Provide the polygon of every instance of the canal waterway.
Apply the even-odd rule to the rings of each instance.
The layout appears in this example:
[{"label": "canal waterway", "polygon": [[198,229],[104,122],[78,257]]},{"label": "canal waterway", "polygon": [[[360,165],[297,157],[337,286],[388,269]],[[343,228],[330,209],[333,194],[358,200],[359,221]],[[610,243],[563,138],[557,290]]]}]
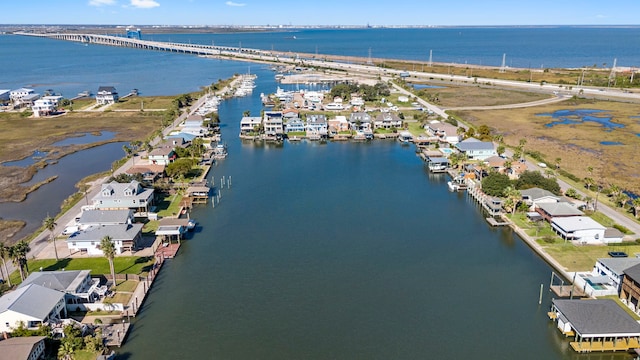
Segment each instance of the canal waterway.
[{"label": "canal waterway", "polygon": [[[260,114],[259,93],[274,91],[273,74],[258,68],[257,86],[252,97],[227,100],[220,105],[223,139],[228,144],[229,156],[211,170],[210,179],[220,192],[220,177],[231,178],[231,188],[222,188],[220,203],[197,206],[190,215],[200,223],[195,237],[183,243],[180,253],[163,268],[118,358],[125,359],[445,359],[470,357],[476,359],[582,359],[567,349],[568,344],[545,316],[551,302],[547,287],[552,270],[508,228],[490,228],[476,205],[463,193],[448,193],[445,175],[430,175],[412,148],[392,141],[318,143],[311,142],[277,145],[239,141],[239,121],[245,109]],[[544,300],[538,306],[539,284],[545,284]],[[611,358],[628,358],[624,353]]]}]

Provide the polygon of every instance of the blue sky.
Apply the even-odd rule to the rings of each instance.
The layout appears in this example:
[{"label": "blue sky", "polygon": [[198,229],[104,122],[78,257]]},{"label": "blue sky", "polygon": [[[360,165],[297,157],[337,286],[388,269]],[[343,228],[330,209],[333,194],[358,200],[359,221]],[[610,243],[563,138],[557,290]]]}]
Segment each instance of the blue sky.
[{"label": "blue sky", "polygon": [[0,15],[0,24],[99,24],[122,25],[351,25],[576,25],[637,25],[640,11],[640,0],[605,1],[583,0],[429,0],[397,0],[393,1],[359,0],[342,1],[330,0],[309,1],[303,0],[124,0],[2,0]]}]

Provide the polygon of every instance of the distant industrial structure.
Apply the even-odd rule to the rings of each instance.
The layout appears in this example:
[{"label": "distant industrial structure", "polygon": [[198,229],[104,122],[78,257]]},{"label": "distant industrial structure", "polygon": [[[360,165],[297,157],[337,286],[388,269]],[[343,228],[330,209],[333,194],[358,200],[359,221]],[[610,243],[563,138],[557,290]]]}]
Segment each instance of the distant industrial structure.
[{"label": "distant industrial structure", "polygon": [[126,31],[126,37],[129,38],[141,40],[141,31],[138,27],[137,29],[127,28]]}]

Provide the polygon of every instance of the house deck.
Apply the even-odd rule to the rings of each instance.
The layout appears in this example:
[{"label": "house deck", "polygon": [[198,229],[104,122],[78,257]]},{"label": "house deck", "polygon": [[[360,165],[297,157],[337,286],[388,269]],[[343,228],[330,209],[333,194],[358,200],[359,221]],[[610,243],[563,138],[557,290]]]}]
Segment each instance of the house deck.
[{"label": "house deck", "polygon": [[558,297],[563,298],[569,298],[571,297],[576,298],[580,298],[587,297],[583,290],[570,284],[563,285],[551,285],[550,290],[554,292]]},{"label": "house deck", "polygon": [[158,257],[165,259],[171,259],[175,257],[180,247],[180,243],[170,243],[169,245],[163,246],[158,247],[155,254],[157,258]]},{"label": "house deck", "polygon": [[640,347],[640,343],[639,343],[637,338],[630,338],[626,339],[622,339],[617,341],[601,341],[603,340],[594,341],[570,342],[570,346],[577,352],[601,352],[624,351],[628,351]]}]

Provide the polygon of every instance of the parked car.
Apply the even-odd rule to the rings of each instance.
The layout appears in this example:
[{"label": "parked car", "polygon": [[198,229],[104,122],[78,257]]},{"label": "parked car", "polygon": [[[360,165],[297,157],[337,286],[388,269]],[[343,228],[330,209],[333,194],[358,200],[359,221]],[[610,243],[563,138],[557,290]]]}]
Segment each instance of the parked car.
[{"label": "parked car", "polygon": [[79,226],[68,226],[62,231],[62,235],[70,235],[74,233],[79,231],[80,230]]}]

